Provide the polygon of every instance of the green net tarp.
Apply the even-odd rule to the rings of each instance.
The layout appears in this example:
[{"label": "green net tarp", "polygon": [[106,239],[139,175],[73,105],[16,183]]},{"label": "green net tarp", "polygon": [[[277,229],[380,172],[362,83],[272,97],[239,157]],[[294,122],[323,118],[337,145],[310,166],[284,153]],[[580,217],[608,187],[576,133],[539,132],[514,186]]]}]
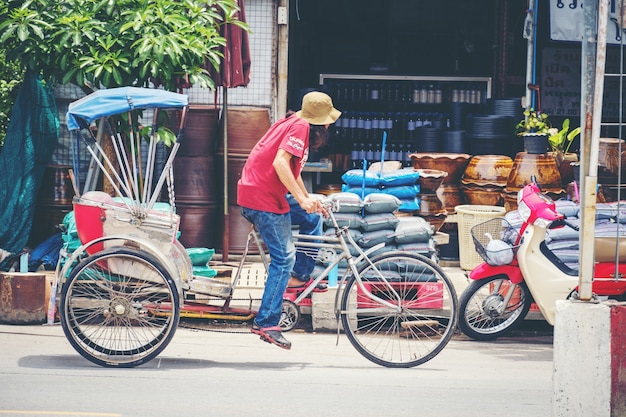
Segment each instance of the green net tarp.
[{"label": "green net tarp", "polygon": [[58,142],[59,128],[59,119],[53,90],[45,85],[33,74],[27,73],[14,105],[4,144],[0,151],[0,249],[13,253],[22,251],[30,235],[38,190],[46,167]]}]

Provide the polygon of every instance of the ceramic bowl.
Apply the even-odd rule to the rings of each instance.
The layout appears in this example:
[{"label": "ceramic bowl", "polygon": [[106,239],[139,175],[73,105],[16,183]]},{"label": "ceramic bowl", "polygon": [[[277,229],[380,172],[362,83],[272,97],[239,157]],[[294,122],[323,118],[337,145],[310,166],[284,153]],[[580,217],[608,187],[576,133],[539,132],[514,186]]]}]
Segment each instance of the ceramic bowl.
[{"label": "ceramic bowl", "polygon": [[435,193],[437,189],[441,186],[448,174],[447,172],[441,170],[429,169],[415,169],[415,172],[419,172],[419,177],[417,182],[420,186],[420,194],[429,194]]},{"label": "ceramic bowl", "polygon": [[444,183],[458,183],[471,158],[471,155],[462,153],[413,153],[409,155],[411,159],[414,169],[432,169],[444,171],[448,173],[444,180]]}]

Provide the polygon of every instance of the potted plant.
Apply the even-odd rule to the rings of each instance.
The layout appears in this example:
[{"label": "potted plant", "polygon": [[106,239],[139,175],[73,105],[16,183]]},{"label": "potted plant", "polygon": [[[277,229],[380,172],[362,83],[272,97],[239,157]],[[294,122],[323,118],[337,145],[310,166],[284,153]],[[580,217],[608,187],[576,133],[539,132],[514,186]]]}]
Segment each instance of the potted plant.
[{"label": "potted plant", "polygon": [[570,119],[565,119],[560,130],[553,128],[549,129],[550,136],[547,138],[552,151],[555,153],[555,158],[560,171],[563,182],[568,183],[574,180],[574,167],[570,164],[578,162],[578,157],[576,153],[570,153],[569,150],[574,139],[580,134],[581,128],[577,127],[570,131]]},{"label": "potted plant", "polygon": [[547,152],[549,147],[548,139],[550,135],[550,130],[552,127],[549,121],[547,114],[537,111],[532,108],[528,108],[523,112],[524,118],[516,126],[516,134],[524,139],[524,147],[527,153],[534,154],[543,154]]}]

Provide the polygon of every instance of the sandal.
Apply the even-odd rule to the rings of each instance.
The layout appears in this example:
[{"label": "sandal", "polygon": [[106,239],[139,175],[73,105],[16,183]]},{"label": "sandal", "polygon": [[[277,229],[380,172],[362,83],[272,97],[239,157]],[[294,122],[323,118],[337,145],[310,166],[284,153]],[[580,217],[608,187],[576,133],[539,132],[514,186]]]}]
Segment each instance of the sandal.
[{"label": "sandal", "polygon": [[259,335],[260,339],[268,343],[273,344],[284,349],[289,350],[291,347],[291,342],[284,338],[282,334],[282,329],[278,326],[262,328],[255,324],[253,324],[251,329],[251,333]]},{"label": "sandal", "polygon": [[[299,285],[293,286],[288,286],[286,290],[286,292],[298,292],[303,290],[307,288],[313,281],[311,278],[310,280]],[[317,284],[313,290],[313,292],[323,292],[327,291],[328,288],[326,284],[320,283],[318,284]]]}]

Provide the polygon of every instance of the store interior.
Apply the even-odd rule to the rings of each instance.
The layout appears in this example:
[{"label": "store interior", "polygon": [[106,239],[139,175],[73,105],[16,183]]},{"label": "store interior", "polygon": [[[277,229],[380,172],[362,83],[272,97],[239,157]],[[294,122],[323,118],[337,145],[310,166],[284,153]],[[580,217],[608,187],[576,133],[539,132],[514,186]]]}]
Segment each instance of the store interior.
[{"label": "store interior", "polygon": [[522,96],[524,92],[527,41],[522,36],[528,1],[472,0],[429,1],[425,0],[393,0],[386,2],[371,0],[295,0],[290,2],[289,62],[289,108],[297,107],[302,90],[319,86],[319,75],[324,73],[355,74],[381,74],[435,76],[484,76],[493,78],[493,97]]}]

